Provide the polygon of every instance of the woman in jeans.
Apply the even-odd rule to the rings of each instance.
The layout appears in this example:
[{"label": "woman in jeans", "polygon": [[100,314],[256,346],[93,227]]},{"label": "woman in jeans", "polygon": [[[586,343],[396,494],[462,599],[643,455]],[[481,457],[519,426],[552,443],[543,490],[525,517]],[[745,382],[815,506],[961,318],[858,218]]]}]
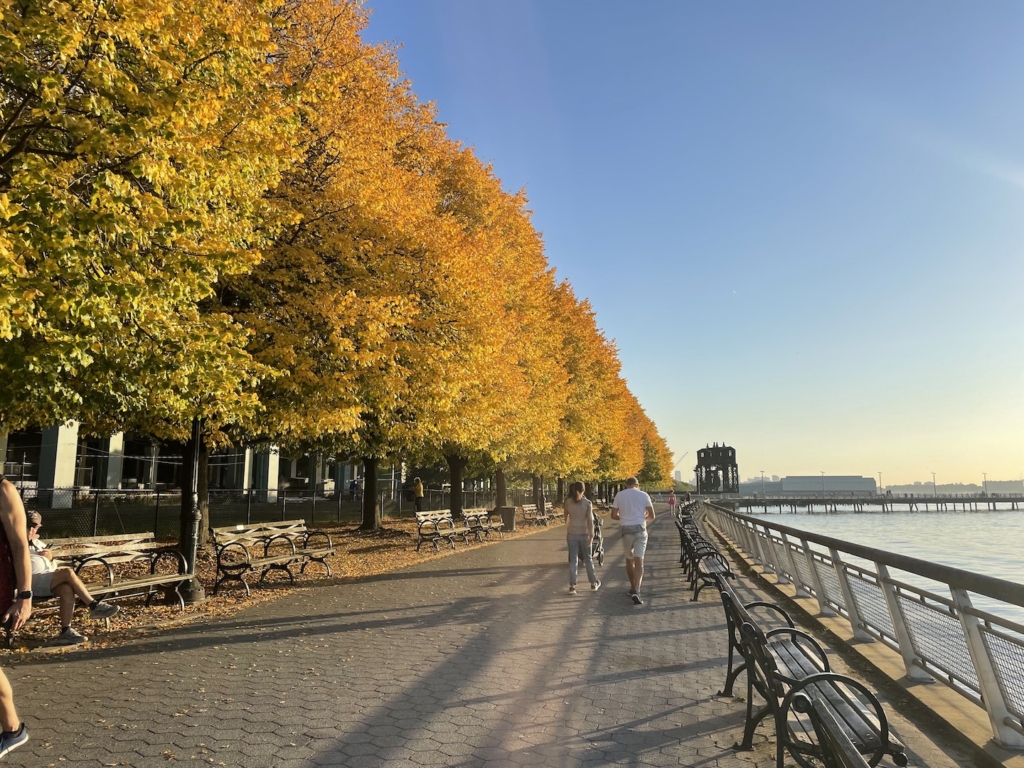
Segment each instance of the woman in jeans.
[{"label": "woman in jeans", "polygon": [[564,503],[564,509],[567,522],[567,539],[569,559],[569,595],[578,595],[576,587],[579,559],[583,560],[591,586],[591,590],[596,591],[602,583],[596,578],[591,549],[594,536],[594,526],[591,501],[584,497],[585,485],[581,482],[573,482],[569,488],[569,494]]}]

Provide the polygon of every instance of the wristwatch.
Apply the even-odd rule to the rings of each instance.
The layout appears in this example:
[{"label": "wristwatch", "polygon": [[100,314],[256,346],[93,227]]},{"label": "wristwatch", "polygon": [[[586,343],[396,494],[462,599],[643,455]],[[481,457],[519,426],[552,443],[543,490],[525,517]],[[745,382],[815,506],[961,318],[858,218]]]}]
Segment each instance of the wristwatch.
[{"label": "wristwatch", "polygon": [[26,590],[24,591],[19,591],[17,594],[17,599],[22,600],[27,600],[33,598],[33,592],[30,590]]}]

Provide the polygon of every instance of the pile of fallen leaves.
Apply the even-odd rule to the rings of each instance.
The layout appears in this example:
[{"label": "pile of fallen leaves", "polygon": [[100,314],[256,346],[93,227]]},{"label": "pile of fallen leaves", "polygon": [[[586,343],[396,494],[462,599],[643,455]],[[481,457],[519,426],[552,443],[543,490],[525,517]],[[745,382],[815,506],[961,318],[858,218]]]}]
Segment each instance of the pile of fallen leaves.
[{"label": "pile of fallen leaves", "polygon": [[[252,596],[246,596],[244,588],[236,581],[225,582],[216,596],[212,595],[216,574],[216,557],[212,546],[202,549],[197,558],[197,574],[206,589],[208,598],[205,602],[180,609],[177,603],[167,604],[156,600],[148,608],[141,597],[118,601],[121,611],[109,620],[109,631],[103,621],[89,619],[87,610],[80,606],[76,610],[74,627],[91,638],[86,645],[67,647],[51,646],[47,644],[60,630],[55,600],[42,601],[35,606],[32,620],[16,634],[10,654],[39,650],[69,651],[75,648],[105,646],[173,625],[203,619],[230,616],[246,607],[277,598],[327,578],[324,568],[313,562],[301,576],[298,567],[294,567],[295,585],[291,586],[286,575],[280,571],[272,571],[262,583],[258,583],[259,573],[248,574]],[[443,543],[437,552],[428,541],[416,552],[417,531],[414,519],[385,519],[385,526],[375,531],[362,531],[351,525],[324,528],[332,538],[337,553],[328,558],[335,583],[344,583],[365,577],[393,571],[421,562],[492,544],[502,540],[495,534],[482,542],[458,540],[455,551]],[[505,540],[522,537],[541,529],[533,527],[519,527],[515,532],[503,534]],[[90,575],[86,572],[82,574],[87,583]],[[254,558],[263,553],[252,550]],[[118,568],[131,568],[130,564]]]}]

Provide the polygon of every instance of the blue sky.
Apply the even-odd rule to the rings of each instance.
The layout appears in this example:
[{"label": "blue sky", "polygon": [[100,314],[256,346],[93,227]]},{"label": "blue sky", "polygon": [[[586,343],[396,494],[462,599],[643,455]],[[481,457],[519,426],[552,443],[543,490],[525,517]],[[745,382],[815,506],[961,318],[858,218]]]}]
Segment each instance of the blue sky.
[{"label": "blue sky", "polygon": [[594,303],[602,329],[618,343],[626,379],[676,453],[687,476],[698,448],[714,440],[735,445],[743,478],[766,474],[883,474],[884,484],[929,479],[947,482],[1018,478],[1024,470],[1024,50],[1024,5],[1009,2],[884,4],[617,2],[598,0],[372,0],[368,40],[398,42],[401,65],[421,100],[434,101],[450,132],[492,163],[508,189],[526,188],[553,267]]}]

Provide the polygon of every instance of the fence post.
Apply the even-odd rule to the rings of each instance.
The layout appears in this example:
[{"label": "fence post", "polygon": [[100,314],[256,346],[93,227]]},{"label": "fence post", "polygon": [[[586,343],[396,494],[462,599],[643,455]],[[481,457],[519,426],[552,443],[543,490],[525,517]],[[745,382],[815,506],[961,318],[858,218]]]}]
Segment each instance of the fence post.
[{"label": "fence post", "polygon": [[252,492],[253,490],[251,486],[247,491],[247,500],[246,521],[246,525],[251,525],[252,498]]},{"label": "fence post", "polygon": [[337,522],[340,523],[342,515],[342,502],[343,494],[339,491],[337,494],[338,499],[337,508]]},{"label": "fence post", "polygon": [[286,519],[287,490],[286,488],[282,493],[282,512],[281,521],[285,521]]},{"label": "fence post", "polygon": [[94,494],[94,504],[93,527],[93,536],[98,536],[98,521],[100,502],[100,495],[97,490]]},{"label": "fence post", "polygon": [[158,487],[156,490],[155,509],[154,516],[153,533],[155,538],[159,538],[159,521],[160,499],[160,491]]},{"label": "fence post", "polygon": [[811,596],[802,581],[793,556],[791,546],[787,536],[784,532],[780,532],[781,537],[786,558],[789,564],[790,577],[796,588],[796,597],[806,598]]},{"label": "fence post", "polygon": [[315,513],[316,509],[315,505],[316,499],[316,489],[314,486],[312,494],[312,501],[310,525],[315,525]]},{"label": "fence post", "polygon": [[835,613],[828,604],[828,596],[818,573],[815,560],[807,539],[801,539],[801,544],[803,548],[809,571],[811,575],[812,582],[821,615],[826,616],[834,616]]}]

